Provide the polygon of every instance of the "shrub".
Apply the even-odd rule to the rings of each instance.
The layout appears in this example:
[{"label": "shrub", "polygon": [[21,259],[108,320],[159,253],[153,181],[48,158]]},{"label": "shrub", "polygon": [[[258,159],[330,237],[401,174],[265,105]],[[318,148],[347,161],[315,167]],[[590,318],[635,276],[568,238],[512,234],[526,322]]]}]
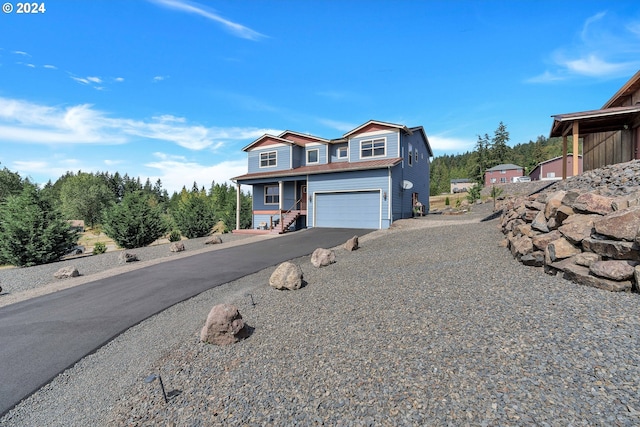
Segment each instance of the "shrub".
[{"label": "shrub", "polygon": [[58,210],[54,209],[48,201],[42,197],[40,191],[32,185],[27,185],[19,195],[8,196],[6,200],[0,204],[0,261],[17,266],[29,266],[57,261],[77,244],[79,236],[61,216]]},{"label": "shrub", "polygon": [[449,206],[450,204],[450,200],[448,196],[445,199],[445,206]]},{"label": "shrub", "polygon": [[166,231],[166,223],[163,219],[161,210],[154,196],[139,191],[126,194],[121,203],[114,205],[105,212],[103,224],[104,232],[121,247],[129,249],[146,246],[162,236]]},{"label": "shrub", "polygon": [[211,231],[216,222],[214,211],[207,197],[198,193],[184,193],[176,208],[172,213],[176,223],[183,234],[189,239],[201,237],[208,235]]},{"label": "shrub", "polygon": [[92,250],[93,255],[102,254],[106,252],[107,248],[106,244],[103,242],[96,242],[94,245],[93,252]]},{"label": "shrub", "polygon": [[179,230],[172,230],[169,236],[169,241],[172,242],[176,242],[181,240],[181,234]]}]

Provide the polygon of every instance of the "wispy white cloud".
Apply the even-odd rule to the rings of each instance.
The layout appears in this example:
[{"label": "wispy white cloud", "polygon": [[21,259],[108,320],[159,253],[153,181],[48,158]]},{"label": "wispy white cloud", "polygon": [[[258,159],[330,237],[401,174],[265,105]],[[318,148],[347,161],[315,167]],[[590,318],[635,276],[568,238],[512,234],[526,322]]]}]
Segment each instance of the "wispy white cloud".
[{"label": "wispy white cloud", "polygon": [[247,173],[247,168],[246,159],[242,159],[226,161],[211,165],[206,165],[193,161],[187,161],[183,159],[174,159],[170,156],[159,153],[154,153],[159,160],[146,163],[145,166],[159,171],[157,175],[150,178],[152,182],[161,179],[162,184],[170,193],[174,191],[180,191],[183,186],[190,188],[194,181],[201,187],[203,186],[208,189],[213,181],[217,183],[227,183],[231,184],[230,178]]},{"label": "wispy white cloud", "polygon": [[147,120],[140,120],[128,118],[112,118],[107,113],[94,109],[91,105],[85,104],[66,107],[43,105],[21,100],[0,97],[0,139],[9,142],[23,142],[37,144],[122,144],[141,139],[164,141],[195,151],[207,149],[213,151],[220,149],[229,141],[245,141],[255,139],[266,133],[274,132],[272,129],[230,127],[232,128],[210,127],[189,123],[186,119],[169,115],[163,115]]},{"label": "wispy white cloud", "polygon": [[16,51],[18,50],[14,51],[13,52],[13,53],[19,55],[27,57],[31,57],[31,55],[26,52],[22,51]]},{"label": "wispy white cloud", "polygon": [[631,74],[640,68],[640,59],[634,59],[640,57],[640,23],[623,18],[619,18],[606,12],[599,12],[585,20],[574,44],[557,48],[549,56],[550,68],[540,74],[525,80],[529,83],[550,83],[579,77],[600,78],[616,78]]},{"label": "wispy white cloud", "polygon": [[90,82],[100,84],[102,83],[102,79],[100,77],[90,76],[85,79],[89,81]]},{"label": "wispy white cloud", "polygon": [[266,36],[252,29],[240,24],[233,22],[222,17],[212,10],[198,3],[181,0],[150,0],[151,2],[163,7],[164,7],[198,15],[222,25],[223,28],[232,34],[241,38],[255,41],[266,37]]},{"label": "wispy white cloud", "polygon": [[152,80],[153,80],[154,83],[160,82],[165,80],[170,76],[166,76],[158,75],[156,76],[154,76]]},{"label": "wispy white cloud", "polygon": [[125,79],[121,77],[117,77],[113,79],[115,80],[113,81],[120,83],[125,81]]},{"label": "wispy white cloud", "polygon": [[49,69],[56,70],[57,68],[56,66],[49,64],[45,64],[43,67],[47,69]]}]

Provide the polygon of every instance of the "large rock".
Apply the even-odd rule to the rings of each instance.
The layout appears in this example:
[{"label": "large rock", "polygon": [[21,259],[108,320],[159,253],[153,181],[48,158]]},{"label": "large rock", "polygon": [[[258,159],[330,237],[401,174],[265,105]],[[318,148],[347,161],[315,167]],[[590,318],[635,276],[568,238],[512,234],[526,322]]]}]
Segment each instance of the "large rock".
[{"label": "large rock", "polygon": [[531,238],[526,236],[520,235],[513,238],[510,243],[510,248],[511,252],[514,257],[519,258],[522,256],[533,252],[533,246]]},{"label": "large rock", "polygon": [[222,240],[220,236],[214,235],[210,237],[205,241],[206,246],[207,245],[212,244],[221,244],[222,242]]},{"label": "large rock", "polygon": [[287,261],[280,264],[272,274],[270,277],[269,282],[270,286],[276,289],[281,289],[296,290],[301,288],[303,283],[303,273],[300,267],[297,265]]},{"label": "large rock", "polygon": [[536,230],[546,233],[550,231],[547,225],[546,217],[545,216],[544,212],[540,211],[538,211],[531,224],[531,227]]},{"label": "large rock", "polygon": [[79,276],[79,272],[77,268],[74,266],[66,266],[61,268],[53,274],[56,279],[63,279],[68,278],[75,277]]},{"label": "large rock", "polygon": [[247,336],[247,332],[245,328],[245,324],[237,308],[231,304],[220,304],[213,307],[208,314],[205,324],[201,331],[200,336],[201,341],[218,345],[228,345],[236,342]]},{"label": "large rock", "polygon": [[601,215],[606,215],[614,211],[612,205],[613,200],[612,198],[592,193],[584,193],[577,198],[571,207],[576,211],[586,213],[593,213]]},{"label": "large rock", "polygon": [[119,254],[118,259],[120,263],[125,263],[134,262],[139,260],[137,254],[124,251],[123,251]]},{"label": "large rock", "polygon": [[634,207],[611,213],[598,220],[594,221],[594,228],[597,233],[617,240],[634,241],[640,227],[640,207]]},{"label": "large rock", "polygon": [[542,267],[544,264],[544,251],[535,251],[522,256],[520,260],[524,265],[538,267]]},{"label": "large rock", "polygon": [[548,233],[542,234],[537,235],[532,237],[532,242],[535,247],[539,250],[544,251],[549,243],[558,239],[562,237],[562,235],[557,229]]},{"label": "large rock", "polygon": [[563,224],[558,229],[566,239],[575,244],[580,244],[585,238],[590,238],[593,232],[594,219],[601,217],[597,215],[575,214],[565,220]]},{"label": "large rock", "polygon": [[345,242],[344,247],[347,251],[353,251],[358,249],[359,245],[358,236],[354,236]]},{"label": "large rock", "polygon": [[325,249],[321,248],[317,248],[312,254],[311,259],[311,263],[316,267],[320,267],[327,266],[335,262],[335,254],[333,250]]},{"label": "large rock", "polygon": [[170,246],[170,251],[173,252],[180,252],[185,250],[185,246],[184,243],[180,242],[173,242]]},{"label": "large rock", "polygon": [[629,242],[613,240],[604,240],[592,238],[582,240],[582,244],[584,251],[593,252],[607,258],[621,260],[631,260],[640,261],[640,247],[634,242]]},{"label": "large rock", "polygon": [[546,252],[548,253],[549,257],[552,262],[571,257],[580,253],[581,253],[581,249],[576,247],[564,238],[561,238],[552,242],[547,245]]},{"label": "large rock", "polygon": [[601,261],[601,256],[597,254],[590,252],[583,252],[575,256],[575,263],[582,266],[589,267],[594,263],[598,261]]},{"label": "large rock", "polygon": [[575,264],[567,266],[564,271],[564,278],[579,284],[616,292],[630,291],[632,287],[631,281],[615,281],[595,276],[591,274],[589,268]]},{"label": "large rock", "polygon": [[608,260],[606,261],[598,261],[593,263],[590,267],[590,272],[597,276],[613,280],[620,281],[628,280],[632,278],[635,270],[636,262],[616,260]]},{"label": "large rock", "polygon": [[546,219],[551,219],[549,218],[555,217],[557,211],[562,205],[562,199],[561,197],[559,198],[552,198],[546,203],[544,214]]}]

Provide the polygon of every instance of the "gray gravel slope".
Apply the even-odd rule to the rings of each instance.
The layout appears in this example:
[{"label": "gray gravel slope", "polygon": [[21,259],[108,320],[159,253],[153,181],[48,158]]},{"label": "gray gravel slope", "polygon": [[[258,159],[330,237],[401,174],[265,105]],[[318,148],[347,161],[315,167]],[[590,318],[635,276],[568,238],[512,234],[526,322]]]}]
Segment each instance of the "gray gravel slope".
[{"label": "gray gravel slope", "polygon": [[[499,248],[496,222],[470,223],[443,218],[438,227],[420,228],[409,225],[363,237],[360,250],[350,253],[336,247],[337,263],[325,268],[313,269],[307,257],[294,260],[302,267],[308,285],[299,291],[282,292],[267,287],[271,268],[204,293],[137,325],[57,378],[6,415],[0,423],[7,426],[30,425],[70,426],[93,425],[575,425],[640,425],[640,375],[638,295],[613,293],[579,286],[517,263],[504,248]],[[247,340],[227,348],[198,343],[197,335],[212,304],[234,302],[255,332]],[[156,384],[145,384],[143,378],[153,372],[161,373],[168,391],[177,394],[165,405]],[[252,307],[247,292],[258,304]]]}]

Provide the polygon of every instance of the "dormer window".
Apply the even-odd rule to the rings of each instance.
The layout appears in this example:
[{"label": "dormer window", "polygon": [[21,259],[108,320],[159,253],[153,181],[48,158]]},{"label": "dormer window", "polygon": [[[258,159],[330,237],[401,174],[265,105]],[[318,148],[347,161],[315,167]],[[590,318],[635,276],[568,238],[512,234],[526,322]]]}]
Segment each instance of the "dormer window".
[{"label": "dormer window", "polygon": [[272,152],[268,152],[260,153],[260,166],[261,168],[265,167],[269,167],[276,166],[277,162],[277,152],[275,151],[270,151]]},{"label": "dormer window", "polygon": [[319,161],[319,149],[312,149],[307,151],[307,164],[311,164],[318,163]]},{"label": "dormer window", "polygon": [[378,138],[380,139],[366,140],[361,141],[361,158],[382,157],[386,155],[386,138]]}]

